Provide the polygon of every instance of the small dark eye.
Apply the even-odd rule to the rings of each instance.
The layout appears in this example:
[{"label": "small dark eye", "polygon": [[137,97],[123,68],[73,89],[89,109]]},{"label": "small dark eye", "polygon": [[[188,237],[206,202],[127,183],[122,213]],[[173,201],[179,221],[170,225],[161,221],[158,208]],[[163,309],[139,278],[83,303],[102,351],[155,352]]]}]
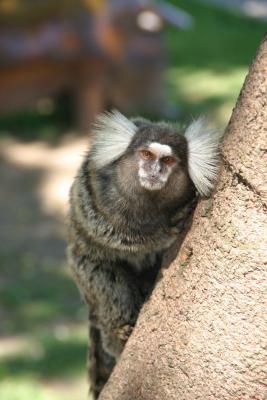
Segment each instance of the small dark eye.
[{"label": "small dark eye", "polygon": [[164,157],[160,160],[165,164],[170,165],[174,163],[175,163],[175,158],[170,156],[165,156],[167,157]]},{"label": "small dark eye", "polygon": [[145,160],[150,160],[154,159],[154,157],[153,153],[147,150],[141,150],[140,153],[141,157]]}]

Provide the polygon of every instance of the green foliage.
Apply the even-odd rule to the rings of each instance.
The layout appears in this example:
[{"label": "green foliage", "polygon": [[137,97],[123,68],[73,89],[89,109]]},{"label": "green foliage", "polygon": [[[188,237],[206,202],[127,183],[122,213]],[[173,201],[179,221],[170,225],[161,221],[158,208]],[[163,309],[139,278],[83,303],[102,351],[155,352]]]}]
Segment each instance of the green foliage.
[{"label": "green foliage", "polygon": [[194,19],[194,27],[186,31],[178,31],[173,28],[168,28],[166,34],[170,66],[166,75],[170,96],[180,110],[180,119],[187,122],[192,118],[204,113],[217,125],[224,126],[229,119],[231,111],[242,86],[244,79],[257,48],[266,30],[266,23],[248,18],[223,9],[209,6],[198,0],[171,0],[172,3],[189,12]]},{"label": "green foliage", "polygon": [[9,137],[10,135],[17,136],[25,141],[30,141],[40,139],[54,143],[58,141],[62,136],[62,132],[71,126],[73,115],[71,102],[69,96],[65,95],[60,95],[55,100],[49,99],[44,99],[44,101],[37,102],[36,106],[33,106],[25,110],[11,113],[0,117],[0,137]]},{"label": "green foliage", "polygon": [[168,29],[167,38],[171,63],[175,66],[184,66],[196,69],[202,68],[215,70],[226,74],[228,70],[242,66],[247,68],[251,62],[255,54],[257,48],[266,30],[266,23],[256,20],[222,9],[205,5],[205,3],[199,0],[172,0],[171,2],[176,5],[189,12],[194,17],[194,25],[193,29],[178,32],[174,28]]}]

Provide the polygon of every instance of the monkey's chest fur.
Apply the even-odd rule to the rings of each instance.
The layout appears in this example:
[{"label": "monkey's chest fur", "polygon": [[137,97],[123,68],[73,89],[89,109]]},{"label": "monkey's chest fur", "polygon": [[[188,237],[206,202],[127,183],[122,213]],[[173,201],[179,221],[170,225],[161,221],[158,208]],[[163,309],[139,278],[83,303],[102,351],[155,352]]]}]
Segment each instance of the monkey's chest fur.
[{"label": "monkey's chest fur", "polygon": [[[154,284],[157,273],[160,268],[163,251],[171,245],[175,239],[175,235],[162,228],[149,232],[145,225],[143,231],[147,234],[141,233],[143,226],[138,226],[138,230],[131,228],[130,223],[125,226],[121,225],[117,231],[113,225],[108,223],[98,215],[98,220],[97,222],[92,208],[89,214],[87,230],[84,224],[85,218],[81,224],[81,214],[72,210],[70,217],[69,232],[69,246],[68,251],[71,264],[74,268],[74,274],[81,287],[83,281],[87,279],[86,276],[89,265],[93,268],[98,265],[105,265],[111,270],[118,268],[124,269],[125,271],[137,285],[145,298],[150,291]],[[79,272],[77,275],[77,268]]]},{"label": "monkey's chest fur", "polygon": [[[157,212],[139,216],[137,209],[136,214],[129,215],[125,206],[115,199],[105,207],[100,208],[90,181],[82,173],[74,182],[71,190],[69,224],[69,241],[68,254],[75,278],[80,288],[85,286],[85,281],[89,279],[88,268],[93,268],[97,271],[97,265],[104,265],[111,270],[118,268],[124,269],[138,287],[145,298],[150,291],[154,284],[157,273],[161,265],[162,252],[171,245],[175,239],[176,235],[168,220]],[[87,303],[90,295],[87,290]]]},{"label": "monkey's chest fur", "polygon": [[[162,262],[162,258],[166,250],[171,246],[178,236],[177,221],[177,212],[184,220],[184,211],[190,202],[190,194],[180,202],[175,196],[171,194],[171,199],[164,193],[137,192],[138,187],[130,192],[132,197],[125,195],[122,186],[116,184],[112,170],[106,169],[105,173],[98,174],[92,169],[88,168],[88,162],[84,162],[72,186],[70,194],[70,207],[68,229],[68,256],[74,278],[85,301],[89,306],[91,324],[100,330],[104,349],[111,355],[117,357],[121,352],[129,333],[128,328],[134,326],[140,309],[154,287],[156,278]],[[123,329],[123,335],[119,329]]]}]

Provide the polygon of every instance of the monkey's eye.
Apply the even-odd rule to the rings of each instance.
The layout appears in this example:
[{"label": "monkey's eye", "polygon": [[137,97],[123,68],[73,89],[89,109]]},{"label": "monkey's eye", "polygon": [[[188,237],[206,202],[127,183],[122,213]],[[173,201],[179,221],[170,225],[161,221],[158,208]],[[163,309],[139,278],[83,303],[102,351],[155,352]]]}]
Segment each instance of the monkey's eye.
[{"label": "monkey's eye", "polygon": [[153,153],[147,150],[140,150],[139,154],[140,154],[141,157],[145,160],[153,160],[155,157]]},{"label": "monkey's eye", "polygon": [[169,165],[176,163],[174,162],[176,161],[174,157],[168,156],[164,156],[166,157],[161,158],[161,160],[164,164]]}]

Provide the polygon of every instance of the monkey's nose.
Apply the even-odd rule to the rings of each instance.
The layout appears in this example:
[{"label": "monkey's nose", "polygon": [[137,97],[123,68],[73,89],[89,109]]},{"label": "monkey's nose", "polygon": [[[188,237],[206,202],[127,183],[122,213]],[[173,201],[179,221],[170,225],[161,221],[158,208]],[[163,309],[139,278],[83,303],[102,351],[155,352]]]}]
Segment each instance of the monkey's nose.
[{"label": "monkey's nose", "polygon": [[156,181],[157,179],[157,175],[155,174],[151,175],[150,176],[150,180],[152,183]]}]

